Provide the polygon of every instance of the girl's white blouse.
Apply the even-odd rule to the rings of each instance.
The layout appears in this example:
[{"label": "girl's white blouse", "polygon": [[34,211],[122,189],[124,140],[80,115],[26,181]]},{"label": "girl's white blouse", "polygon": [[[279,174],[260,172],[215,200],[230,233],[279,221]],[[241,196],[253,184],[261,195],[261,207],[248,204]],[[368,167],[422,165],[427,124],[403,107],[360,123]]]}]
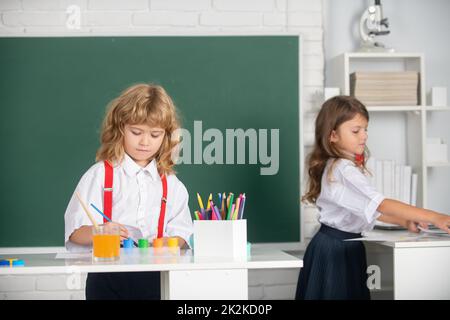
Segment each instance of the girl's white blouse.
[{"label": "girl's white blouse", "polygon": [[316,203],[319,210],[319,222],[329,226],[346,232],[359,233],[372,229],[377,219],[381,214],[376,210],[385,197],[372,186],[368,178],[352,161],[345,159],[340,159],[334,164],[330,182],[328,178],[328,173],[333,161],[329,159],[322,177],[321,191]]}]

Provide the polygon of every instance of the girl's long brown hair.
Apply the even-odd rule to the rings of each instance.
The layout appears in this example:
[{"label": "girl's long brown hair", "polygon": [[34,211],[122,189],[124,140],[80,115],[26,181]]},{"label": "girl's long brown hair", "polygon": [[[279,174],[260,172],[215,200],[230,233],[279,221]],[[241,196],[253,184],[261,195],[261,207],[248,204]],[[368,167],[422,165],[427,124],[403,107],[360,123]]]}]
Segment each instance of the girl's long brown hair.
[{"label": "girl's long brown hair", "polygon": [[155,157],[159,174],[167,174],[174,173],[173,167],[175,164],[172,158],[172,151],[179,142],[174,132],[180,127],[176,108],[172,100],[165,90],[160,86],[152,84],[137,84],[128,88],[109,104],[102,128],[101,133],[101,145],[96,154],[96,161],[102,161],[107,160],[112,163],[122,162],[124,155],[124,128],[126,124],[146,124],[152,127],[159,127],[165,130],[165,135],[160,148]]},{"label": "girl's long brown hair", "polygon": [[[331,177],[332,169],[334,165],[339,158],[349,158],[349,156],[344,154],[338,150],[334,144],[329,141],[333,130],[337,130],[340,125],[345,122],[352,119],[358,113],[369,121],[369,115],[367,109],[359,100],[354,97],[348,96],[336,96],[327,100],[322,106],[316,119],[315,126],[315,140],[313,150],[309,155],[307,160],[308,174],[308,180],[307,191],[301,200],[316,204],[315,203],[321,191],[321,184],[322,178],[327,162],[330,158],[335,160],[332,166],[328,176]],[[367,148],[364,152],[364,162],[361,168],[366,171],[365,162],[369,156]]]}]

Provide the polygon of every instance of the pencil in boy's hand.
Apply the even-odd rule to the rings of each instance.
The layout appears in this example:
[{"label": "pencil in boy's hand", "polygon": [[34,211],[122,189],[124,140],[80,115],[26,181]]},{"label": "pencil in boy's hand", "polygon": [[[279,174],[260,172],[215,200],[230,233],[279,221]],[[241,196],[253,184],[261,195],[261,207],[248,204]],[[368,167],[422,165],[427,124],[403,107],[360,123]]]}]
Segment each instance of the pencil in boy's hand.
[{"label": "pencil in boy's hand", "polygon": [[101,215],[108,221],[111,222],[113,221],[102,212],[93,204],[91,203],[90,205]]},{"label": "pencil in boy's hand", "polygon": [[[99,209],[93,204],[91,203],[90,205],[101,215],[109,222],[114,222],[108,217]],[[130,237],[127,238],[132,240],[134,245],[136,246],[134,247],[138,247],[138,243],[133,239]]]}]

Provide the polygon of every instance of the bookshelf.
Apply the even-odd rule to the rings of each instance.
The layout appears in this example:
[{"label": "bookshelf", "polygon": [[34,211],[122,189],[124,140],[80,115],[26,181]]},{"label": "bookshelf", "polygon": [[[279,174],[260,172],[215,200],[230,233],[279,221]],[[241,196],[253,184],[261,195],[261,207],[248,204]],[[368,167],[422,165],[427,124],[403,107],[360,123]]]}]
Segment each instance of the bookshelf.
[{"label": "bookshelf", "polygon": [[[428,208],[428,182],[430,170],[447,170],[450,166],[450,162],[439,163],[427,162],[426,156],[427,130],[427,118],[431,112],[450,112],[450,107],[435,107],[426,105],[426,87],[424,53],[344,53],[331,60],[331,77],[329,82],[331,87],[339,87],[342,95],[350,95],[350,74],[357,71],[414,71],[419,73],[419,104],[412,106],[367,106],[370,114],[370,125],[368,146],[375,158],[393,158],[400,163],[411,166],[414,173],[418,173],[417,198],[416,205]],[[372,126],[377,128],[376,134],[372,134]]]}]

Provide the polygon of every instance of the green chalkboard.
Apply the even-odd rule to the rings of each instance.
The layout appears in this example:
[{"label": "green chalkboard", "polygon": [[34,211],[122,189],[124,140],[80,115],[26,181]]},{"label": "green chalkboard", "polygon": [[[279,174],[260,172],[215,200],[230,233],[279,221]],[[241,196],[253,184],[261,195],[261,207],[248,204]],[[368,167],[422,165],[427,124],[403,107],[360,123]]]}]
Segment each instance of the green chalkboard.
[{"label": "green chalkboard", "polygon": [[[0,38],[0,145],[1,149],[0,210],[0,247],[25,246],[64,246],[64,213],[68,202],[80,177],[95,161],[95,152],[99,145],[99,132],[106,105],[126,87],[139,82],[152,82],[162,85],[172,97],[181,114],[182,125],[190,134],[190,147],[183,146],[182,163],[177,166],[178,175],[189,191],[191,212],[197,209],[196,191],[205,198],[211,192],[246,193],[247,199],[245,214],[248,226],[248,240],[255,243],[268,242],[296,242],[300,240],[299,139],[299,36],[162,36],[148,37]],[[219,151],[220,139],[223,148]]]}]

